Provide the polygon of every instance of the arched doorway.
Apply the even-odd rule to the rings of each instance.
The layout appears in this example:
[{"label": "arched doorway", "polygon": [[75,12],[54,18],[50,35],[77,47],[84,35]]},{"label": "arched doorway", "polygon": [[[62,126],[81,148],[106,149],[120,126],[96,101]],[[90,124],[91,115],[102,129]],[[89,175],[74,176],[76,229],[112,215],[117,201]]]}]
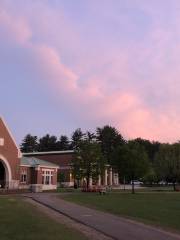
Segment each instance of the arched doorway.
[{"label": "arched doorway", "polygon": [[5,168],[1,160],[0,162],[0,188],[5,188],[6,182],[6,173]]},{"label": "arched doorway", "polygon": [[11,188],[12,175],[10,166],[8,160],[2,155],[0,155],[0,188]]}]

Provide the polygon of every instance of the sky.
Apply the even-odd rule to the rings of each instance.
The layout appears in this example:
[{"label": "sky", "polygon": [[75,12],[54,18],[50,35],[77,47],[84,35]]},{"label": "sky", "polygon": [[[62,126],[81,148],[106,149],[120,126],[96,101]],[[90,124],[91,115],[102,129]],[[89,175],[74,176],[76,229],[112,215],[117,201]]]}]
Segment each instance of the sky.
[{"label": "sky", "polygon": [[174,142],[180,140],[180,0],[174,0],[48,0],[0,0],[0,114],[7,122],[19,144],[27,133],[34,135],[42,136],[48,133],[59,136],[66,133],[69,137],[76,128],[94,131],[98,127],[108,124],[117,128],[126,140],[139,137],[162,142]]}]

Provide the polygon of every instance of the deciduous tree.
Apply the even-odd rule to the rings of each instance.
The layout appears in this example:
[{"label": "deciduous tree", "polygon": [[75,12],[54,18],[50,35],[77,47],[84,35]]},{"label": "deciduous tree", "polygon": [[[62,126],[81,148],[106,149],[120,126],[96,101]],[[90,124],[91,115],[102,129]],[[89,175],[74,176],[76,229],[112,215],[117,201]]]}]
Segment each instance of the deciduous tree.
[{"label": "deciduous tree", "polygon": [[180,144],[178,143],[172,145],[168,144],[162,144],[156,156],[156,169],[161,179],[167,182],[172,182],[174,190],[175,190],[175,186],[176,182],[180,181]]},{"label": "deciduous tree", "polygon": [[117,167],[118,170],[121,175],[127,177],[125,178],[132,181],[132,193],[135,193],[134,186],[134,180],[142,178],[147,172],[149,168],[149,164],[148,157],[143,147],[138,143],[133,141],[129,141],[128,143],[118,147],[114,152],[113,155],[114,163]]},{"label": "deciduous tree", "polygon": [[79,147],[75,149],[75,156],[72,162],[74,179],[75,178],[79,180],[83,178],[86,178],[87,188],[89,188],[90,177],[94,180],[97,180],[99,174],[101,174],[103,167],[104,169],[104,163],[103,158],[100,146],[96,141],[83,140],[79,142],[78,146]]}]

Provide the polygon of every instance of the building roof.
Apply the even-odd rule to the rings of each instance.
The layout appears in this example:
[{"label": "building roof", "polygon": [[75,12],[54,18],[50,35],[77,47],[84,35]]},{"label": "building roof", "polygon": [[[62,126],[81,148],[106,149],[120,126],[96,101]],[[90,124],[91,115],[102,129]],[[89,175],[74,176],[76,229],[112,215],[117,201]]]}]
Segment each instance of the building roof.
[{"label": "building roof", "polygon": [[55,151],[41,152],[34,152],[26,153],[22,153],[24,157],[25,156],[31,156],[46,155],[56,155],[67,154],[71,154],[69,153],[73,154],[74,152],[74,150],[66,150],[64,151]]},{"label": "building roof", "polygon": [[59,168],[59,166],[53,163],[43,160],[33,157],[24,157],[24,155],[21,159],[21,165],[29,166],[32,167],[41,166],[55,168]]}]

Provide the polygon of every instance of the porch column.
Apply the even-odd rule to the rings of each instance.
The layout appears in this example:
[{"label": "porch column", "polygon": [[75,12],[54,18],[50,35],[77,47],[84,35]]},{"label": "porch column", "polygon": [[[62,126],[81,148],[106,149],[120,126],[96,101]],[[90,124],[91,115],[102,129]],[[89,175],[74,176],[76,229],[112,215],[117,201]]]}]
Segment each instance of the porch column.
[{"label": "porch column", "polygon": [[117,172],[117,185],[119,185],[119,174]]},{"label": "porch column", "polygon": [[107,175],[108,177],[107,172],[107,168],[105,169],[104,178],[104,185],[107,186]]},{"label": "porch column", "polygon": [[98,186],[101,186],[101,175],[99,175],[98,178]]},{"label": "porch column", "polygon": [[112,174],[112,168],[110,168],[109,173],[109,185],[112,186],[113,179]]},{"label": "porch column", "polygon": [[116,175],[117,174],[113,173],[113,184],[116,185]]},{"label": "porch column", "polygon": [[70,171],[69,176],[69,182],[72,182],[73,181],[72,177],[72,173]]},{"label": "porch column", "polygon": [[89,187],[92,187],[92,177],[90,177],[89,180]]},{"label": "porch column", "polygon": [[119,177],[118,173],[114,173],[113,176],[114,185],[119,185]]}]

